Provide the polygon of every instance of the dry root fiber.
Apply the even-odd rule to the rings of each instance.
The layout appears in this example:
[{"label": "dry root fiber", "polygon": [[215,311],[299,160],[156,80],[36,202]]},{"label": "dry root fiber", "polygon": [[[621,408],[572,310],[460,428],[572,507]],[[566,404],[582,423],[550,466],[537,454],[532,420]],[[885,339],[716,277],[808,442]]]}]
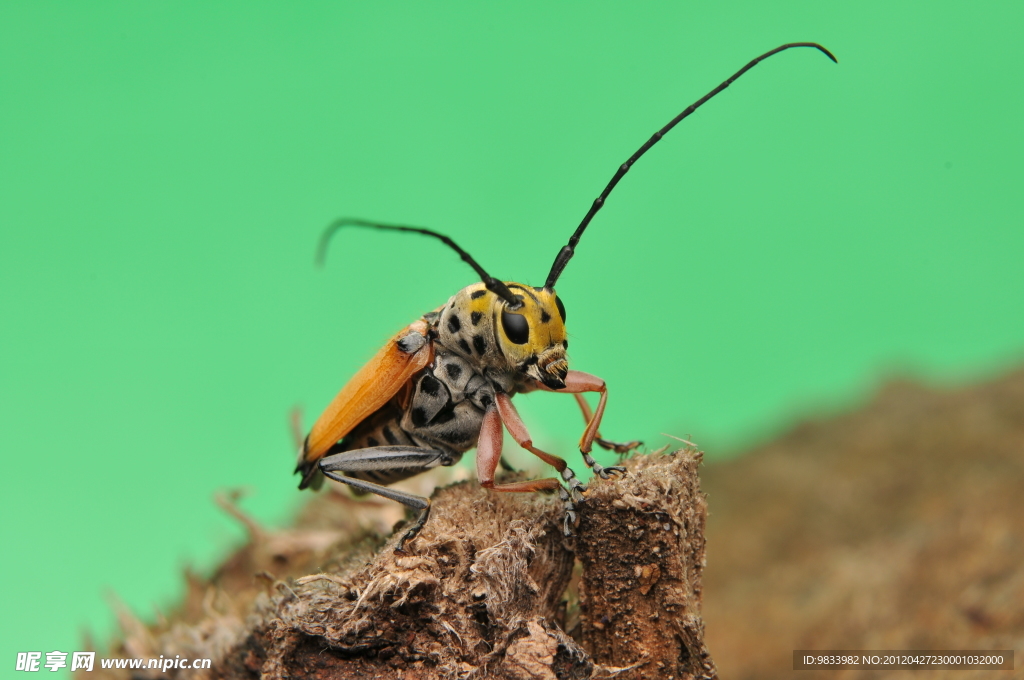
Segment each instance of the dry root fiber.
[{"label": "dry root fiber", "polygon": [[[372,508],[337,494],[324,494],[312,501],[295,529],[271,534],[250,522],[225,500],[222,504],[246,522],[253,540],[229,559],[209,581],[191,575],[189,593],[178,615],[149,628],[121,613],[126,636],[113,652],[132,657],[182,656],[214,659],[211,671],[180,671],[182,678],[340,678],[566,680],[606,677],[711,678],[716,674],[703,642],[700,602],[706,508],[696,475],[701,453],[687,449],[674,454],[637,457],[625,463],[630,472],[622,480],[594,480],[582,509],[578,536],[568,540],[561,535],[561,506],[555,496],[494,493],[466,481],[437,491],[431,515],[421,534],[407,545],[408,555],[393,552],[394,537],[387,543],[353,523],[353,514]],[[579,598],[574,597],[574,548],[583,562]]]}]

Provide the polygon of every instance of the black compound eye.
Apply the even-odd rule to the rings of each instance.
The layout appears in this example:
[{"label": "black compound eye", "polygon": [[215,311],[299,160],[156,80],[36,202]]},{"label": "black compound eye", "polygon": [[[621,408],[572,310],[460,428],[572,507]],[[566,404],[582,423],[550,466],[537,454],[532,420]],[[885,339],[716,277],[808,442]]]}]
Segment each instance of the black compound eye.
[{"label": "black compound eye", "polygon": [[556,306],[564,325],[566,318],[566,311],[564,305],[561,300],[561,299],[556,296],[555,299]]},{"label": "black compound eye", "polygon": [[503,310],[501,318],[503,328],[506,335],[510,341],[516,344],[526,344],[529,339],[529,325],[525,316],[508,312]]}]

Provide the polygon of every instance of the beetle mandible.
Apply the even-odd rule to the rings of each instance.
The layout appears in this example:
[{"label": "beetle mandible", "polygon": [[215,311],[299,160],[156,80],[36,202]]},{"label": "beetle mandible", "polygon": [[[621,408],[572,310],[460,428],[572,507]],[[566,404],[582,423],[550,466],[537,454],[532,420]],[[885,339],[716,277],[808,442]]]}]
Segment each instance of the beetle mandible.
[{"label": "beetle mandible", "polygon": [[[617,443],[602,439],[598,432],[607,401],[607,387],[601,378],[567,367],[566,309],[553,289],[587,226],[630,167],[672,128],[762,60],[792,47],[812,47],[837,61],[827,49],[816,43],[787,43],[756,58],[666,124],[620,166],[555,259],[543,288],[496,280],[450,238],[433,230],[343,218],[331,224],[321,238],[318,257],[322,260],[331,236],[341,227],[352,226],[417,233],[441,240],[474,269],[482,280],[457,292],[448,302],[403,329],[346,384],[314,424],[300,448],[296,473],[302,476],[299,488],[319,487],[325,476],[360,490],[391,499],[421,512],[397,543],[398,551],[421,530],[429,515],[430,500],[386,486],[435,467],[453,465],[475,445],[478,479],[485,488],[506,492],[557,491],[564,506],[563,532],[569,536],[576,521],[575,504],[583,500],[586,488],[563,459],[537,448],[510,398],[516,394],[540,389],[575,395],[587,424],[578,446],[586,465],[602,479],[625,468],[601,466],[591,455],[593,444],[625,454],[640,442]],[[556,469],[561,477],[496,484],[494,477],[501,458],[503,425],[518,444]],[[601,396],[593,413],[581,394],[595,391]]]}]

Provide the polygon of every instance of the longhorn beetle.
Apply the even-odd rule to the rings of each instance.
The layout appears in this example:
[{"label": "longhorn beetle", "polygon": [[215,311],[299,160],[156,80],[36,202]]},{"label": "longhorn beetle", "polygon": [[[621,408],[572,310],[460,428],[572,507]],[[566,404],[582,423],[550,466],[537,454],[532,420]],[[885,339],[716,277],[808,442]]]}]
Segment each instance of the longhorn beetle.
[{"label": "longhorn beetle", "polygon": [[[501,281],[491,276],[449,237],[426,228],[392,225],[347,218],[333,222],[322,235],[317,258],[322,263],[330,238],[340,228],[351,226],[416,233],[440,239],[474,269],[482,280],[459,291],[444,304],[399,332],[341,390],[318,419],[300,447],[296,473],[301,475],[300,489],[321,486],[324,475],[362,491],[384,496],[421,512],[398,542],[397,551],[419,532],[429,516],[430,500],[386,486],[431,468],[456,464],[467,450],[477,446],[477,476],[484,487],[505,493],[557,490],[564,507],[563,531],[570,536],[576,519],[575,504],[583,501],[586,488],[563,459],[537,448],[512,403],[512,395],[537,390],[574,394],[587,423],[579,445],[585,464],[602,478],[626,471],[621,466],[603,467],[590,456],[593,444],[625,454],[640,442],[617,443],[601,439],[598,430],[607,402],[607,387],[601,378],[567,368],[566,308],[553,289],[587,226],[630,167],[676,125],[763,59],[793,47],[813,47],[837,62],[828,50],[816,43],[787,43],[758,57],[671,120],[620,166],[565,245],[558,253],[542,288]],[[561,477],[498,484],[493,477],[501,458],[503,424],[518,444],[556,469]],[[601,394],[593,413],[581,393]]]}]

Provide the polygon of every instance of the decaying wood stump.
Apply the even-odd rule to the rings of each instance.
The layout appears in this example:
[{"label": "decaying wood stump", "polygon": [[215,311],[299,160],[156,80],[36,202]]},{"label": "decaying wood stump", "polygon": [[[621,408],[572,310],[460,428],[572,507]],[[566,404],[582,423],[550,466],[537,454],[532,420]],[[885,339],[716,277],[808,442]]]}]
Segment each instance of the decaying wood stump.
[{"label": "decaying wood stump", "polygon": [[[557,680],[595,678],[714,678],[716,671],[704,644],[700,612],[706,508],[697,477],[701,454],[688,448],[670,455],[637,456],[625,463],[629,473],[620,479],[593,480],[581,510],[577,537],[561,536],[561,506],[554,495],[494,493],[468,481],[437,490],[430,519],[404,555],[393,552],[394,536],[387,542],[352,523],[361,503],[336,494],[320,494],[308,507],[294,529],[271,534],[248,522],[252,540],[207,580],[191,575],[185,603],[172,619],[147,627],[122,612],[124,635],[113,653],[128,657],[175,656],[213,659],[211,671],[170,671],[172,678],[506,678],[510,680]],[[573,577],[577,554],[582,565],[581,579]],[[88,677],[129,677],[106,671]],[[136,670],[134,677],[168,677]]]},{"label": "decaying wood stump", "polygon": [[705,499],[699,488],[697,468],[701,456],[682,452],[668,458],[648,456],[633,459],[629,475],[614,484],[594,484],[582,512],[577,554],[584,568],[580,596],[584,645],[597,663],[636,668],[622,673],[617,678],[716,678],[716,670],[704,642],[704,627],[701,617],[701,577],[705,562],[704,530],[707,513]]}]

